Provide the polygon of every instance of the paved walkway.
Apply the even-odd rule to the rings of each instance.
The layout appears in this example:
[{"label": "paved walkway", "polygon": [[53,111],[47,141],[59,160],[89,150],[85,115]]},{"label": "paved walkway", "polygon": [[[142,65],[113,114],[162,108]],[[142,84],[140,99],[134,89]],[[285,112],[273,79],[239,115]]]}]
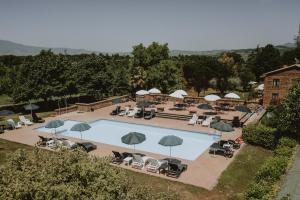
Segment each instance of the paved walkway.
[{"label": "paved walkway", "polygon": [[289,171],[279,193],[277,199],[280,200],[288,195],[290,195],[289,198],[291,200],[299,200],[300,198],[300,148],[298,148],[292,168]]}]

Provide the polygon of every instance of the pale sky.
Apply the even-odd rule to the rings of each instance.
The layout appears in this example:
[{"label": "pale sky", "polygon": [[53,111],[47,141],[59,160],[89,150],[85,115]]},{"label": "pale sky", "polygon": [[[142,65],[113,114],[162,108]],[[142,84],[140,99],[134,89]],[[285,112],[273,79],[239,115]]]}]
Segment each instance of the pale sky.
[{"label": "pale sky", "polygon": [[248,48],[255,47],[259,44],[264,45],[268,43],[281,44],[288,42],[293,42],[293,37],[297,34],[300,21],[300,0],[180,0],[102,0],[18,0],[0,0],[0,39],[12,41],[29,45],[52,47],[85,48],[83,49],[111,52],[131,51],[133,45],[141,43],[148,44],[153,41],[169,44],[170,49],[189,50],[202,50]]}]

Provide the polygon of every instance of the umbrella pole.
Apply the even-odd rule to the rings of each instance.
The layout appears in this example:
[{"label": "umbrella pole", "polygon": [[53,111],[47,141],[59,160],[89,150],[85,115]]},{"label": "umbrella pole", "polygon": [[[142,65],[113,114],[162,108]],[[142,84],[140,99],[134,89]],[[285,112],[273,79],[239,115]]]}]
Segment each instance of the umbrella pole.
[{"label": "umbrella pole", "polygon": [[169,148],[170,158],[171,156],[171,145]]},{"label": "umbrella pole", "polygon": [[134,145],[134,154],[135,152],[135,143]]},{"label": "umbrella pole", "polygon": [[81,139],[82,141],[82,132],[80,130]]}]

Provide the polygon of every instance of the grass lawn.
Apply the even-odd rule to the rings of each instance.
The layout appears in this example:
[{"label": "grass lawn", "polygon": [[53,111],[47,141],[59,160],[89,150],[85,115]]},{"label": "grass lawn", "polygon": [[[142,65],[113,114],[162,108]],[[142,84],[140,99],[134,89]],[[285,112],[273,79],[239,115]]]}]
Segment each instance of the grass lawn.
[{"label": "grass lawn", "polygon": [[0,95],[0,105],[5,105],[14,103],[13,102],[13,101],[9,96],[5,95]]},{"label": "grass lawn", "polygon": [[[168,190],[172,191],[177,192],[181,195],[181,199],[195,200],[198,199],[242,199],[243,193],[253,179],[255,174],[258,169],[266,159],[272,156],[272,152],[256,146],[246,145],[235,159],[228,168],[224,172],[220,177],[218,185],[211,191],[205,190],[205,189],[189,185],[174,181],[170,181],[165,179],[131,171],[127,171],[129,177],[133,179],[137,184],[148,186],[158,191],[164,191]],[[24,148],[29,150],[33,148],[29,146],[11,142],[0,139],[0,165],[4,163],[7,154],[14,151],[19,148]]]}]

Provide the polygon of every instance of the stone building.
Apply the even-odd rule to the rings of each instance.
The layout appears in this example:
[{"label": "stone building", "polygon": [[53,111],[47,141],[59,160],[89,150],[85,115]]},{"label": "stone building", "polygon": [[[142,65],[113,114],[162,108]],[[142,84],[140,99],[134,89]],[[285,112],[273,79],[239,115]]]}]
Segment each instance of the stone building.
[{"label": "stone building", "polygon": [[266,107],[270,105],[271,104],[279,104],[285,97],[286,96],[289,89],[298,78],[300,78],[300,64],[296,64],[289,66],[285,66],[279,69],[265,73],[261,77],[264,81],[263,103],[263,105]]}]

